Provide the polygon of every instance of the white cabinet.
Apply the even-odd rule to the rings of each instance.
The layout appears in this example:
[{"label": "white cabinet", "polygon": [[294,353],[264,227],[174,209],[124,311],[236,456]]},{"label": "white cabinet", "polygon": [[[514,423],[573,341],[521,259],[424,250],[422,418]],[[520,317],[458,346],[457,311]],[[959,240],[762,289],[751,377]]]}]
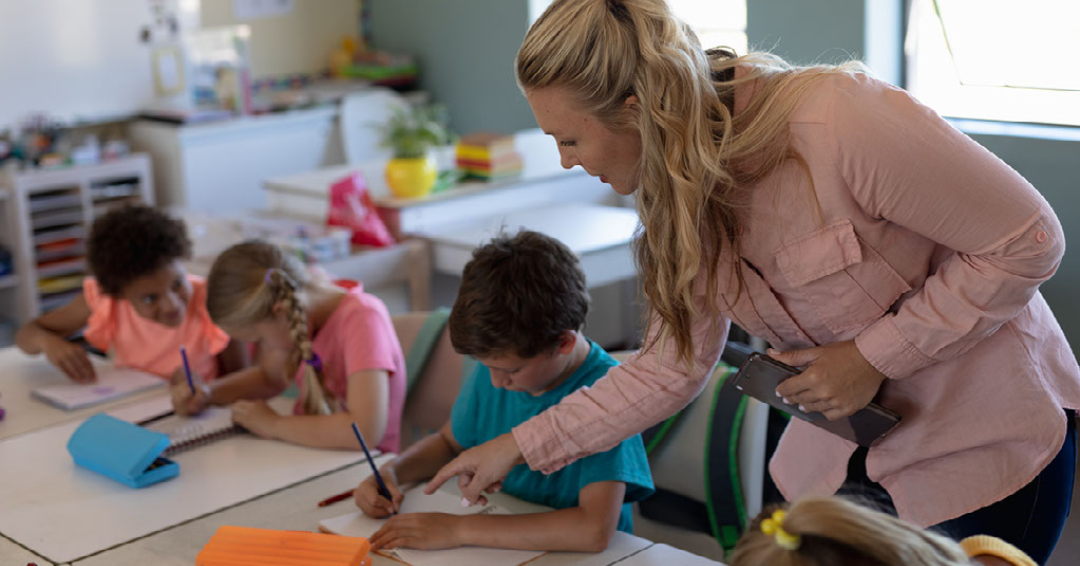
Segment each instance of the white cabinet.
[{"label": "white cabinet", "polygon": [[222,214],[267,206],[262,184],[266,178],[297,173],[344,162],[337,124],[338,108],[333,106],[194,125],[179,125],[141,120],[131,126],[129,134],[135,148],[149,153],[154,161],[158,204],[163,205]]}]

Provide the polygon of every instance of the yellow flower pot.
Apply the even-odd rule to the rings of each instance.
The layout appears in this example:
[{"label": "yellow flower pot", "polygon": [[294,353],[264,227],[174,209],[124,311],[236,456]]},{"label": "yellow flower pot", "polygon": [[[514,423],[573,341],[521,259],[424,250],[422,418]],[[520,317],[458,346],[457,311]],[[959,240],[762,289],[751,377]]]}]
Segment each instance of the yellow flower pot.
[{"label": "yellow flower pot", "polygon": [[434,186],[438,174],[436,161],[432,155],[420,158],[395,158],[390,160],[386,169],[386,179],[389,186],[394,195],[399,198],[421,198],[427,196]]}]

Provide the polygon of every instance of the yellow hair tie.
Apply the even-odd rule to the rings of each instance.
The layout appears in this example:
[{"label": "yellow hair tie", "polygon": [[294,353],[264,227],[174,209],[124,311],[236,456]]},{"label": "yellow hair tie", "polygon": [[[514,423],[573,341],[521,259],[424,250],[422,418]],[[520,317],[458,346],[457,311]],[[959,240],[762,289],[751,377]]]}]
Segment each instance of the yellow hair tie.
[{"label": "yellow hair tie", "polygon": [[778,545],[787,550],[794,551],[798,549],[801,543],[800,537],[786,532],[783,528],[783,522],[786,515],[783,510],[778,510],[773,513],[771,517],[763,520],[760,526],[762,532],[767,535],[774,537]]}]

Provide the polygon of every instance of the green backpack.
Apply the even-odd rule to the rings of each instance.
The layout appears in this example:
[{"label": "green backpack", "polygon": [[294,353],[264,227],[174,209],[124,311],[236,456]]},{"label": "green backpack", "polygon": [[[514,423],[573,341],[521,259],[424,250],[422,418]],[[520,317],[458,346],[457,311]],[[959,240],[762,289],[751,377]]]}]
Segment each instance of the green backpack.
[{"label": "green backpack", "polygon": [[[658,487],[656,494],[638,504],[641,514],[646,518],[690,530],[710,534],[727,553],[731,550],[748,524],[747,509],[740,470],[739,440],[743,432],[743,421],[750,400],[730,383],[750,352],[749,348],[737,343],[729,343],[713,377],[717,382],[709,398],[701,397],[674,415],[642,433],[647,453],[651,460],[657,456],[658,449],[669,441],[676,426],[695,404],[710,403],[702,453],[705,502]],[[770,457],[787,421],[784,414],[769,410],[766,450],[766,460]],[[780,495],[765,472],[763,495],[766,501],[778,501]]]}]

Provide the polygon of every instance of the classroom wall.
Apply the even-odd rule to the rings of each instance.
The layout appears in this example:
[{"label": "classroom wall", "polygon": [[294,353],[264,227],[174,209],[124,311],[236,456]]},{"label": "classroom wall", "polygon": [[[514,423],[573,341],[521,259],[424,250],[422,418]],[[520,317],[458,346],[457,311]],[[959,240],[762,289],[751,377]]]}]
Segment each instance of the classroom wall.
[{"label": "classroom wall", "polygon": [[417,57],[421,68],[421,87],[431,93],[434,99],[449,106],[452,128],[461,133],[483,129],[509,132],[537,126],[529,108],[517,87],[512,70],[514,57],[528,27],[528,2],[524,0],[369,0],[374,44],[381,49],[411,53]]},{"label": "classroom wall", "polygon": [[345,36],[357,36],[359,32],[360,0],[296,0],[293,11],[287,15],[249,20],[241,20],[235,17],[233,10],[233,0],[201,0],[201,19],[203,27],[243,24],[249,25],[252,31],[251,44],[251,56],[252,74],[255,79],[276,75],[319,72],[327,68],[330,53]]},{"label": "classroom wall", "polygon": [[862,56],[865,52],[864,18],[865,14],[864,2],[875,0],[816,0],[809,2],[802,0],[747,0],[747,30],[748,42],[751,48],[769,51],[797,64],[825,63],[835,63]]}]

